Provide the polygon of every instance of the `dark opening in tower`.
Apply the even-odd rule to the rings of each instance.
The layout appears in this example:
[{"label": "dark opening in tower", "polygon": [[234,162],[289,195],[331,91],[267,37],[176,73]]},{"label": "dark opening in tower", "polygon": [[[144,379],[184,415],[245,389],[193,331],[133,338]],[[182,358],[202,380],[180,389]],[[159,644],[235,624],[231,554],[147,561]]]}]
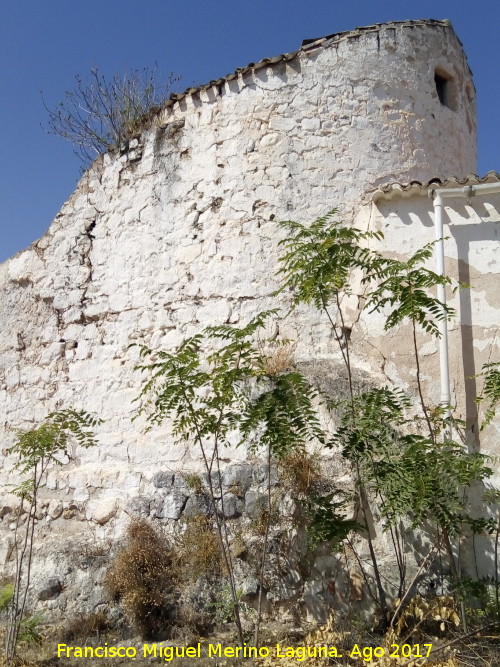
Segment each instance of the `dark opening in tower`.
[{"label": "dark opening in tower", "polygon": [[452,91],[452,77],[442,70],[436,69],[434,76],[435,85],[438,97],[441,104],[451,109],[453,108]]}]

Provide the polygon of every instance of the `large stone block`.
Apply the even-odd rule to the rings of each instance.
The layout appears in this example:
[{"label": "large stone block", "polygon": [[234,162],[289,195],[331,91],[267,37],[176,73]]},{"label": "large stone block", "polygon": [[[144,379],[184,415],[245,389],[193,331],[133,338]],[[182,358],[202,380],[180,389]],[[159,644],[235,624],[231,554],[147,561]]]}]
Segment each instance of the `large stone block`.
[{"label": "large stone block", "polygon": [[245,505],[243,501],[232,493],[226,493],[222,498],[217,504],[219,513],[223,516],[229,519],[237,518],[242,515],[245,508]]},{"label": "large stone block", "polygon": [[187,495],[174,491],[167,494],[163,501],[163,505],[156,510],[155,516],[162,519],[179,519],[186,505]]},{"label": "large stone block", "polygon": [[225,488],[231,490],[236,495],[243,495],[248,489],[252,481],[252,465],[244,463],[244,464],[229,466],[224,469],[222,476],[222,483]]}]

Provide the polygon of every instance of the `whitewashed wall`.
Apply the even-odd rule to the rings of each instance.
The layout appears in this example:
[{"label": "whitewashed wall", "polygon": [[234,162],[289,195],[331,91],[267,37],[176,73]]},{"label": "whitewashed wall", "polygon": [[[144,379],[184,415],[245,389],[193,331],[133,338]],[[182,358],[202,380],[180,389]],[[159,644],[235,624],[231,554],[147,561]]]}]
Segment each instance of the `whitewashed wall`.
[{"label": "whitewashed wall", "polygon": [[[83,178],[42,239],[0,266],[0,393],[4,450],[13,439],[12,428],[32,426],[55,408],[72,407],[94,411],[107,421],[99,430],[100,448],[77,452],[76,461],[49,475],[42,531],[46,547],[72,535],[75,539],[93,525],[98,536],[117,534],[128,520],[122,509],[135,497],[154,492],[153,479],[156,472],[200,469],[197,453],[188,445],[174,445],[166,426],[145,434],[142,421],[132,422],[133,404],[140,387],[140,377],[132,372],[137,353],[127,347],[134,341],[170,348],[205,326],[225,322],[243,324],[258,311],[275,306],[277,243],[283,233],[276,222],[281,219],[310,220],[336,206],[347,221],[355,217],[358,225],[375,225],[369,196],[381,182],[464,175],[475,170],[475,118],[473,82],[459,41],[448,24],[416,22],[385,26],[331,40],[288,61],[254,71],[185,98],[163,113],[160,124],[132,143],[124,155],[105,155]],[[297,360],[310,363],[337,359],[330,331],[313,310],[303,308],[280,324],[280,334],[298,340]],[[406,372],[384,368],[370,344],[363,341],[380,324],[362,322],[359,332],[353,330],[353,346],[359,342],[357,365],[378,380],[401,378],[408,387],[411,379]],[[453,110],[439,103],[434,81],[436,66],[453,77]],[[411,251],[406,235],[389,230],[386,243],[397,253]],[[6,513],[0,525],[3,535],[11,533],[11,514]],[[389,361],[396,370],[408,347],[403,342],[400,357]],[[229,460],[245,458],[244,450],[228,452]],[[356,298],[347,305],[354,320],[358,309]],[[1,464],[7,469],[13,461],[5,456]]]},{"label": "whitewashed wall", "polygon": [[[469,446],[488,454],[498,455],[498,433],[494,425],[482,435],[478,430],[485,407],[479,409],[474,400],[482,391],[482,379],[477,377],[485,363],[500,361],[500,340],[499,336],[500,310],[499,290],[500,282],[500,198],[498,194],[480,195],[480,187],[472,198],[460,196],[445,199],[444,229],[445,269],[447,275],[471,287],[454,292],[447,290],[447,301],[457,312],[449,325],[449,353],[452,403],[457,406],[456,416],[466,422],[469,432]],[[372,220],[385,235],[381,248],[394,249],[403,257],[411,254],[425,243],[431,242],[435,239],[433,206],[427,190],[415,188],[414,194],[405,197],[393,192],[392,197],[376,199]],[[421,354],[430,397],[436,405],[440,399],[438,344],[421,336]],[[366,326],[370,326],[372,343],[390,351],[387,361],[390,367],[406,370],[397,360],[402,351],[396,341],[410,338],[409,329],[402,328],[389,336],[394,342],[388,345],[386,334],[376,329],[368,317]],[[477,181],[471,178],[467,185],[478,185]],[[431,269],[436,269],[434,260],[428,264]],[[406,383],[411,384],[410,376],[406,374]]]}]

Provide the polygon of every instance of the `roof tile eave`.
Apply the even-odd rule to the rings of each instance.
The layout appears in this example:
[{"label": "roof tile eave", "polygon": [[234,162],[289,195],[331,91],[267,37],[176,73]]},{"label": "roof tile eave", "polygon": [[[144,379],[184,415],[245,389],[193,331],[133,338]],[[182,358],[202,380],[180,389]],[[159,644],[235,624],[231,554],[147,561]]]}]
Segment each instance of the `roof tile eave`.
[{"label": "roof tile eave", "polygon": [[414,180],[407,182],[392,182],[381,185],[373,192],[371,198],[373,202],[379,199],[390,199],[395,196],[426,195],[430,190],[439,189],[448,189],[458,187],[488,183],[500,182],[500,175],[497,171],[491,170],[481,177],[474,173],[470,173],[461,178],[454,176],[450,176],[444,179],[436,177],[424,182]]}]

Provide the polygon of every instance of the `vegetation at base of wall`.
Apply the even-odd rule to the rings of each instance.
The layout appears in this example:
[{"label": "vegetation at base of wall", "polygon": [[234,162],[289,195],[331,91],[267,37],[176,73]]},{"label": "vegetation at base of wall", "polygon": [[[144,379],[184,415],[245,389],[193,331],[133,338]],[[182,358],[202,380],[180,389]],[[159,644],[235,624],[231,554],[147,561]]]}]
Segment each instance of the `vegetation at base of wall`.
[{"label": "vegetation at base of wall", "polygon": [[21,623],[18,638],[18,642],[26,644],[40,644],[43,639],[43,633],[41,627],[44,622],[44,613],[40,610],[30,615],[25,615]]},{"label": "vegetation at base of wall", "polygon": [[[20,485],[11,491],[19,497],[20,505],[16,517],[14,533],[14,547],[15,571],[12,595],[7,606],[8,616],[5,639],[6,664],[10,664],[15,658],[17,644],[21,639],[34,641],[38,639],[38,627],[40,620],[37,612],[26,616],[28,595],[30,590],[38,497],[41,488],[45,482],[47,473],[52,466],[59,466],[71,460],[70,447],[75,444],[86,449],[96,445],[93,429],[101,423],[100,419],[84,411],[65,409],[50,414],[39,426],[29,430],[19,430],[14,445],[8,449],[8,453],[18,458],[13,468],[23,479]],[[22,525],[21,520],[25,504],[27,508],[26,521]]]},{"label": "vegetation at base of wall", "polygon": [[199,514],[188,520],[184,532],[174,541],[175,547],[172,552],[174,575],[178,585],[190,581],[196,581],[201,578],[216,579],[226,574],[218,538],[213,519]]},{"label": "vegetation at base of wall", "polygon": [[[362,246],[382,235],[360,231],[332,220],[332,212],[308,226],[290,222],[284,223],[292,235],[283,242],[282,290],[290,290],[293,303],[317,307],[329,321],[347,379],[347,394],[339,399],[320,391],[298,371],[290,355],[280,355],[286,345],[260,339],[276,311],[261,313],[243,327],[210,327],[169,352],[141,346],[139,370],[145,374],[139,410],[147,415],[151,427],[170,419],[177,439],[195,443],[205,464],[206,486],[198,475],[184,476],[188,488],[209,498],[210,514],[189,519],[181,536],[168,540],[159,529],[145,521],[134,519],[128,530],[126,542],[109,571],[105,583],[144,638],[157,638],[167,631],[174,637],[183,635],[178,622],[192,625],[192,637],[208,630],[213,619],[225,624],[233,620],[241,643],[244,639],[242,619],[248,611],[235,575],[235,560],[242,555],[259,581],[253,645],[259,645],[263,595],[272,587],[270,573],[284,554],[282,538],[294,521],[294,530],[308,529],[310,551],[327,543],[350,577],[352,603],[366,594],[377,608],[377,634],[372,634],[371,643],[421,642],[431,636],[453,636],[459,623],[476,629],[500,623],[500,600],[498,574],[500,547],[499,492],[486,488],[492,473],[489,457],[469,452],[459,440],[460,423],[447,416],[448,406],[432,406],[424,395],[418,345],[422,332],[437,336],[436,322],[449,317],[452,312],[426,291],[448,282],[425,268],[432,246],[427,246],[405,262],[396,262]],[[355,325],[343,307],[355,276],[369,291],[364,302],[367,309],[389,308],[387,327],[408,322],[413,341],[417,403],[398,387],[367,387],[356,381],[356,367],[352,364],[351,333]],[[263,457],[267,463],[266,502],[253,522],[237,532],[221,511],[223,447],[234,442],[236,432],[253,453]],[[493,535],[495,540],[495,576],[486,581],[463,576],[461,550],[468,537]],[[23,472],[31,472],[41,451],[60,462],[56,452],[65,451],[65,436],[49,425],[22,437]],[[227,583],[202,610],[181,599],[181,583],[215,577]],[[483,370],[485,381],[481,399],[486,405],[485,423],[490,423],[500,398],[497,364],[488,364]],[[332,619],[306,641],[350,646],[358,638]],[[334,477],[326,480],[321,470],[321,454],[334,452],[350,473],[349,489]],[[389,579],[374,545],[374,519],[392,546],[391,559],[396,575]],[[280,493],[287,494],[300,510],[285,518],[276,511]],[[420,535],[419,571],[410,573],[406,559]],[[422,580],[436,572],[440,588],[427,597],[421,594]],[[483,492],[483,515],[472,512],[468,491]],[[36,498],[33,483],[19,487],[23,500]],[[455,657],[437,657],[430,665],[459,665]],[[372,664],[387,667],[404,664],[404,660],[383,659]],[[282,487],[272,488],[271,470],[279,468]],[[42,441],[45,447],[35,454],[29,447]],[[336,596],[335,581],[328,581],[330,594]],[[53,450],[46,446],[60,436]]]},{"label": "vegetation at base of wall", "polygon": [[[213,615],[214,620],[217,625],[225,625],[232,622],[234,615],[234,604],[232,594],[230,589],[227,585],[220,589],[217,593],[215,601],[209,605],[209,609]],[[237,599],[239,610],[242,615],[252,616],[256,611],[243,601],[244,594],[242,590],[237,589]]]},{"label": "vegetation at base of wall", "polygon": [[[445,643],[440,641],[436,634],[443,636],[447,628],[455,628],[458,618],[452,598],[446,597],[436,597],[430,602],[416,596],[402,616],[398,625],[390,628],[384,635],[378,634],[369,628],[365,620],[348,615],[345,620],[333,612],[325,623],[305,636],[303,640],[294,644],[283,639],[281,644],[280,655],[271,654],[267,657],[257,658],[254,663],[259,667],[270,667],[276,665],[283,667],[291,667],[304,660],[313,667],[322,667],[346,665],[350,667],[359,667],[364,664],[373,667],[407,667],[414,664],[423,664],[434,667],[460,667],[461,663],[455,646],[450,646],[447,650],[442,648]],[[342,658],[328,657],[328,651],[333,647]],[[429,659],[421,658],[429,653]]]},{"label": "vegetation at base of wall", "polygon": [[146,520],[134,519],[128,526],[125,544],[114,560],[106,575],[105,586],[113,598],[120,602],[133,625],[145,639],[157,639],[172,625],[176,599],[176,595],[172,580],[172,557],[164,535]]},{"label": "vegetation at base of wall", "polygon": [[[141,347],[141,356],[149,361],[136,367],[147,375],[141,395],[142,408],[153,425],[170,417],[177,437],[198,442],[210,477],[212,471],[220,473],[220,459],[229,434],[237,430],[250,449],[264,454],[271,470],[271,462],[279,462],[298,494],[305,496],[311,542],[328,541],[334,551],[351,552],[369,597],[377,603],[383,624],[389,623],[392,598],[399,597],[396,621],[413,598],[415,581],[408,578],[407,550],[416,533],[425,534],[436,545],[423,560],[429,570],[439,563],[442,577],[448,567],[456,591],[462,580],[459,547],[465,533],[476,535],[494,534],[498,521],[487,514],[479,517],[471,511],[468,495],[470,488],[485,488],[492,473],[487,456],[468,452],[456,438],[461,424],[448,416],[448,407],[431,405],[424,395],[419,352],[421,333],[439,337],[438,323],[453,316],[453,310],[431,294],[435,287],[451,285],[451,280],[426,268],[435,244],[426,245],[405,262],[383,256],[368,246],[383,237],[381,233],[360,230],[335,220],[335,210],[307,225],[289,221],[282,223],[290,234],[281,244],[285,251],[280,260],[281,292],[290,292],[293,306],[315,306],[328,320],[348,381],[347,395],[340,400],[320,393],[296,370],[288,357],[271,364],[269,360],[282,349],[276,342],[265,348],[258,336],[275,310],[256,316],[246,327],[212,327],[186,341],[171,353]],[[386,313],[386,330],[408,323],[412,337],[418,405],[397,387],[358,387],[352,362],[351,333],[357,321],[350,321],[344,305],[355,278],[365,291],[362,308]],[[326,493],[316,492],[312,479],[317,473],[304,453],[313,444],[340,453],[353,480],[350,490],[336,488],[335,479]],[[373,516],[377,516],[393,547],[392,557],[399,581],[388,581],[382,572],[373,541]],[[272,526],[272,493],[269,479],[267,506],[260,524],[263,549],[260,570],[260,597],[263,589],[268,537]],[[487,420],[497,404],[495,365],[486,377],[484,396],[488,403]],[[228,525],[223,518],[217,529],[228,572],[232,572]],[[232,601],[238,625],[237,589],[230,573]],[[371,564],[357,551],[360,539],[366,544]],[[325,427],[320,413],[330,412],[335,427]],[[460,599],[462,621],[466,629],[465,607]],[[216,514],[215,489],[209,490]]]},{"label": "vegetation at base of wall", "polygon": [[101,637],[111,630],[111,624],[108,615],[103,610],[93,612],[89,614],[77,614],[65,622],[63,626],[58,629],[57,635],[61,642],[77,645],[81,642],[85,643]]},{"label": "vegetation at base of wall", "polygon": [[[455,581],[459,582],[461,567],[456,560],[453,542],[458,544],[465,528],[475,534],[493,533],[496,522],[489,517],[475,517],[469,508],[468,489],[484,485],[492,473],[487,456],[467,452],[462,443],[455,443],[451,435],[457,424],[449,418],[444,406],[437,409],[424,398],[418,342],[421,331],[439,338],[438,322],[447,320],[454,314],[452,309],[432,295],[433,287],[451,285],[451,280],[428,269],[425,264],[432,257],[434,244],[427,244],[405,262],[383,256],[366,246],[372,239],[381,240],[381,233],[365,232],[332,220],[333,211],[307,226],[288,221],[283,223],[292,235],[280,243],[286,248],[281,261],[282,289],[291,291],[294,306],[312,303],[328,319],[348,377],[348,397],[335,404],[337,427],[329,436],[327,446],[341,453],[350,466],[355,480],[355,494],[341,498],[331,493],[322,500],[316,497],[311,524],[317,534],[330,535],[337,545],[342,543],[355,528],[344,513],[353,500],[360,509],[360,517],[372,561],[372,573],[364,572],[366,586],[374,577],[372,597],[377,599],[382,612],[387,613],[388,591],[380,575],[378,560],[372,545],[369,517],[375,507],[382,520],[382,529],[390,534],[400,577],[398,591],[401,596],[407,587],[405,549],[407,526],[428,533],[448,557],[448,563]],[[354,274],[369,291],[365,296],[363,307],[370,312],[384,310],[386,316],[385,331],[405,323],[411,324],[417,391],[427,433],[422,433],[417,409],[401,389],[384,387],[358,392],[354,388],[350,338],[354,322],[349,321],[343,307],[344,297],[350,294]],[[495,404],[494,377],[489,376],[485,384],[491,407]]]},{"label": "vegetation at base of wall", "polygon": [[241,442],[249,443],[250,450],[265,450],[267,465],[267,519],[264,531],[260,569],[259,606],[256,627],[256,645],[258,640],[264,569],[271,514],[271,463],[274,458],[279,459],[323,435],[313,402],[318,393],[301,374],[294,371],[277,374],[268,372],[266,359],[255,345],[255,339],[264,329],[274,310],[258,314],[245,327],[239,328],[226,325],[208,328],[202,333],[188,339],[171,353],[140,346],[141,363],[135,367],[146,376],[140,396],[141,406],[139,412],[145,413],[151,426],[160,424],[166,419],[171,419],[174,435],[180,440],[196,443],[204,464],[212,513],[220,550],[232,597],[234,616],[240,643],[243,644],[243,635],[228,522],[224,512],[218,507],[218,499],[223,502],[221,461],[223,448],[236,430],[240,432]]}]

